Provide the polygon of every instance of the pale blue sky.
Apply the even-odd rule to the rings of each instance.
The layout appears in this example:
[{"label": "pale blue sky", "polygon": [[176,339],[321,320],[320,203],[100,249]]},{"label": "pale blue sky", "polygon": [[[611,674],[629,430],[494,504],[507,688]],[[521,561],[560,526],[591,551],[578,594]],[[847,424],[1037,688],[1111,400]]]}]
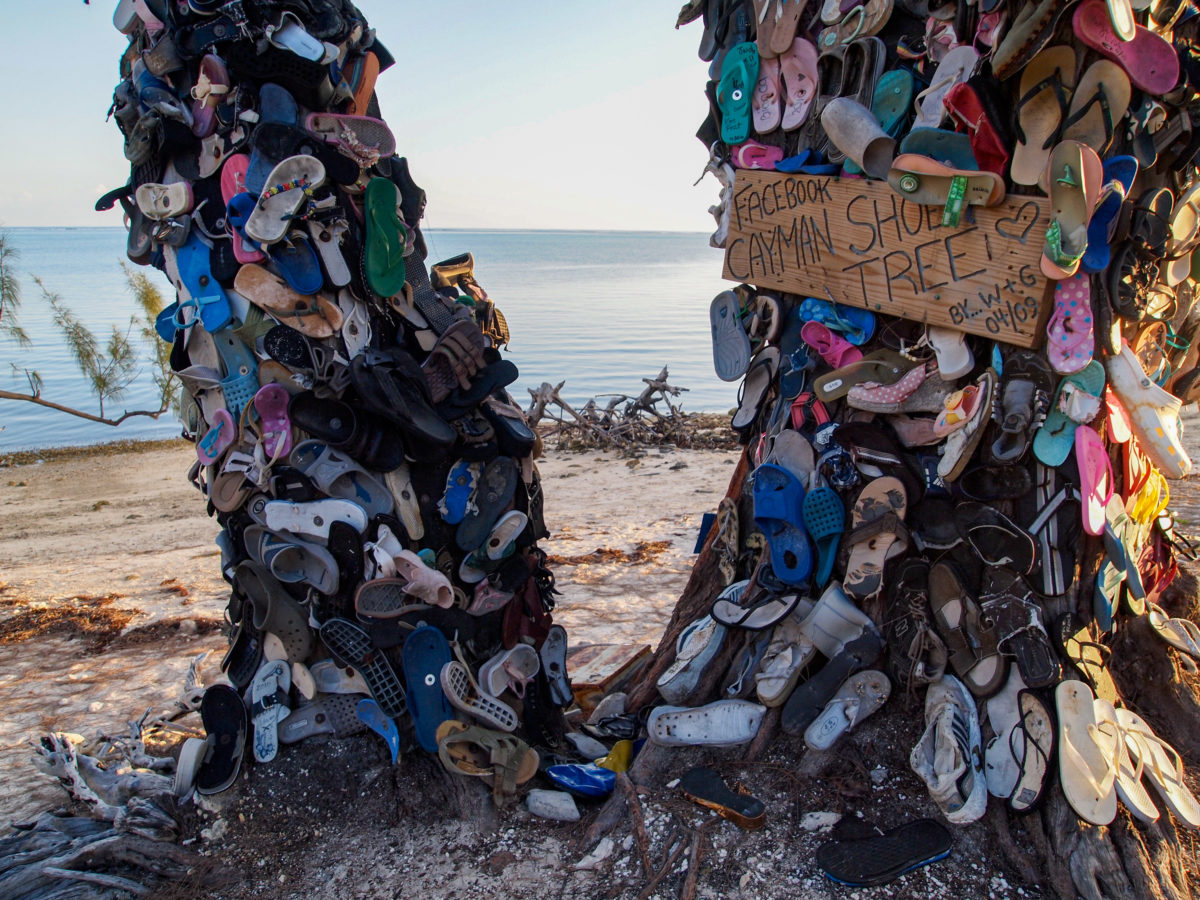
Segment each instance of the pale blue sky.
[{"label": "pale blue sky", "polygon": [[[701,23],[673,29],[681,0],[610,0],[604,3],[458,0],[359,0],[358,5],[398,61],[378,84],[382,110],[415,177],[429,195],[426,224],[433,227],[648,229],[702,231],[714,227],[706,208],[716,200],[717,186],[711,179],[692,187],[708,156],[693,134],[706,113],[705,66],[696,56]],[[95,213],[94,198],[125,181],[128,173],[115,123],[105,121],[125,39],[110,24],[116,0],[51,0],[39,3],[6,3],[5,27],[0,33],[0,78],[8,98],[0,148],[0,225],[119,225],[120,212]]]}]

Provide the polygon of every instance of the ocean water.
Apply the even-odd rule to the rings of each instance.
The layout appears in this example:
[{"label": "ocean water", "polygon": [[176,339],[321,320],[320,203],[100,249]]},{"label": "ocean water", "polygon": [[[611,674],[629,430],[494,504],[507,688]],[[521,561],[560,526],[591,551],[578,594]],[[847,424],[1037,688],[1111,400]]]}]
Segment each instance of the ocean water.
[{"label": "ocean water", "polygon": [[[477,279],[505,314],[513,334],[508,356],[520,367],[520,379],[510,390],[523,406],[529,403],[527,388],[565,380],[562,396],[574,405],[600,394],[638,394],[643,380],[668,365],[672,384],[690,389],[678,400],[686,411],[725,411],[736,404],[736,386],[719,381],[713,372],[707,313],[710,299],[725,286],[719,277],[721,257],[700,233],[614,232],[480,231],[444,229],[427,232],[431,263],[467,251],[474,253]],[[21,253],[16,265],[24,297],[19,319],[35,343],[28,351],[0,338],[0,389],[27,390],[26,370],[35,370],[43,380],[43,398],[96,413],[99,409],[55,328],[35,276],[104,340],[114,327],[125,331],[135,310],[123,270],[125,232],[118,228],[5,228],[6,240]],[[88,444],[108,440],[171,437],[180,431],[170,413],[157,420],[134,418],[115,429],[23,402],[0,400],[0,450]],[[157,409],[157,396],[146,369],[124,397],[104,410],[110,417],[126,409]],[[169,299],[167,280],[154,269],[148,271]]]}]

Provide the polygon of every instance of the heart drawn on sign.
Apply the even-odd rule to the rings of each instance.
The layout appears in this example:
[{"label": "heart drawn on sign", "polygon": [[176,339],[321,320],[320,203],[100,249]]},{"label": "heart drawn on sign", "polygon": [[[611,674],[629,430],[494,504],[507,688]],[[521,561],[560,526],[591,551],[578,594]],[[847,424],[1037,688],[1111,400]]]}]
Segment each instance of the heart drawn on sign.
[{"label": "heart drawn on sign", "polygon": [[[1003,237],[1015,240],[1023,246],[1030,232],[1037,223],[1039,216],[1039,209],[1038,204],[1032,201],[1025,201],[1013,217],[1004,217],[997,220],[995,226],[997,233]],[[1013,226],[1012,231],[1005,230],[1006,225]],[[1023,224],[1025,228],[1018,232]],[[1025,220],[1028,212],[1029,218]]]}]

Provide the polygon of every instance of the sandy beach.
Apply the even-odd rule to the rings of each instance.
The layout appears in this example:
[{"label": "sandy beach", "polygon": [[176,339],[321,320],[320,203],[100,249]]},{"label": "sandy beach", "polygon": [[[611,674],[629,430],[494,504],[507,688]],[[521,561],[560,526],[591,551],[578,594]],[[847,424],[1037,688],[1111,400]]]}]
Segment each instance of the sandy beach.
[{"label": "sandy beach", "polygon": [[[147,710],[169,708],[179,694],[191,660],[208,650],[203,672],[212,681],[226,644],[219,628],[229,589],[220,574],[216,522],[205,515],[203,499],[186,478],[195,450],[181,441],[74,452],[51,452],[0,472],[0,689],[0,768],[7,773],[0,788],[0,821],[19,820],[63,799],[60,788],[28,764],[28,740],[47,730],[115,733]],[[545,482],[547,523],[554,536],[542,545],[555,559],[556,583],[562,594],[555,615],[575,643],[656,643],[691,567],[693,548],[703,513],[716,509],[738,456],[733,451],[652,451],[630,460],[612,454],[551,452],[539,464]]]}]

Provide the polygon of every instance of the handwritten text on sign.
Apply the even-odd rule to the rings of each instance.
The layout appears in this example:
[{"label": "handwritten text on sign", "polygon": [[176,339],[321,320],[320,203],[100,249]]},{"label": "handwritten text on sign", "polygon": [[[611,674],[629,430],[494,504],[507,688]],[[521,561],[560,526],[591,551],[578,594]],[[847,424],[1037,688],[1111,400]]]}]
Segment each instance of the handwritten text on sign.
[{"label": "handwritten text on sign", "polygon": [[995,208],[971,207],[957,228],[941,225],[942,209],[905,201],[885,183],[856,179],[792,176],[774,172],[742,170],[736,176],[723,277],[805,296],[823,298],[887,314],[953,328],[1024,347],[1038,346],[1047,315],[1051,285],[1038,268],[1048,219],[1045,199],[1013,196]]}]

